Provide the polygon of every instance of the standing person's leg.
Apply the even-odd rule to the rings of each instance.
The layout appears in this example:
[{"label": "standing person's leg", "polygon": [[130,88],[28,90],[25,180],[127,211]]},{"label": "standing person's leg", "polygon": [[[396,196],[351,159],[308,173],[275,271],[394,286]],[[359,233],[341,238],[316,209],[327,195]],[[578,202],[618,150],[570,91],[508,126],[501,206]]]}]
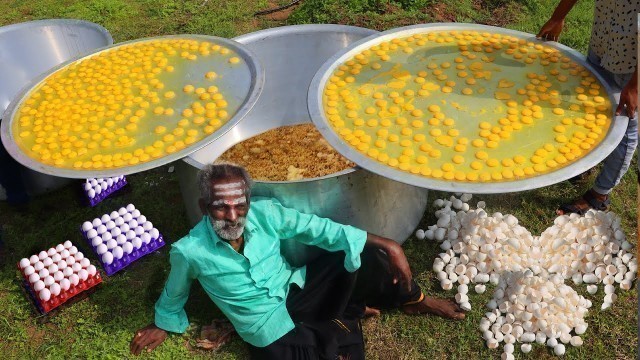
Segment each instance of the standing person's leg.
[{"label": "standing person's leg", "polygon": [[[638,143],[638,117],[634,115],[634,118],[630,118],[625,134],[621,141],[611,154],[607,157],[603,163],[603,168],[596,179],[593,190],[600,194],[608,195],[611,191],[620,181],[629,168],[633,155]],[[623,87],[630,79],[631,73],[624,75],[614,75],[614,81],[619,87]],[[616,91],[614,95],[619,102],[620,92]]]},{"label": "standing person's leg", "polygon": [[[607,210],[610,202],[609,195],[611,191],[620,181],[629,168],[633,155],[638,143],[638,119],[636,115],[633,119],[629,119],[625,134],[620,142],[610,155],[605,160],[592,188],[570,204],[562,205],[557,212],[558,214],[575,213],[581,214],[592,208],[599,210]],[[600,66],[600,59],[589,49],[588,60],[594,67],[596,67],[609,83],[613,85],[613,95],[617,103],[619,100],[621,88],[628,82],[632,74],[617,75],[609,72]]]}]

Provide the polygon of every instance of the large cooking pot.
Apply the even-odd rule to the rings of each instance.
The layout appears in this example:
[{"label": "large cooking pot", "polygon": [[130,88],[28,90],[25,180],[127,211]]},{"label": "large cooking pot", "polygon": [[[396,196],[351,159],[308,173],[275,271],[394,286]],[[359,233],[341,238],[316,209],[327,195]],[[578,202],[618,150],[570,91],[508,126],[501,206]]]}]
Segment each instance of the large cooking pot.
[{"label": "large cooking pot", "polygon": [[[312,78],[323,63],[338,51],[353,42],[377,32],[357,27],[334,25],[297,25],[270,29],[244,35],[233,39],[247,46],[264,66],[266,75],[264,89],[257,103],[248,115],[227,133],[214,142],[179,162],[177,168],[181,189],[190,221],[193,225],[203,217],[196,202],[199,196],[197,181],[197,173],[205,164],[210,163],[235,144],[271,129],[282,126],[311,122],[307,106],[307,92]],[[402,244],[413,231],[423,216],[427,201],[427,190],[393,181],[356,167],[334,174],[319,178],[280,182],[256,181],[251,195],[274,197],[284,205],[306,213],[311,213],[343,223],[353,225],[371,232],[391,238]],[[284,241],[282,245],[283,252],[293,265],[301,265],[315,255],[316,250],[305,247],[294,241]]]},{"label": "large cooking pot", "polygon": [[[33,79],[61,63],[78,56],[89,53],[96,49],[113,44],[113,40],[108,31],[100,25],[85,21],[64,19],[51,19],[21,23],[0,27],[0,119],[10,103],[23,87],[28,86]],[[46,175],[18,165],[21,170],[27,192],[31,195],[37,195],[60,187],[68,183],[69,179]]]}]

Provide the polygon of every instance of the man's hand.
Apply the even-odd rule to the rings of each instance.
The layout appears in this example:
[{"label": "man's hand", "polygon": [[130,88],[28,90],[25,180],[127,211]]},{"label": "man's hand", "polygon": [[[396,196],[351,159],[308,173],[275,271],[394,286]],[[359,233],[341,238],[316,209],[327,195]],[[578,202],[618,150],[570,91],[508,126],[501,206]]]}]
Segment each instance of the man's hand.
[{"label": "man's hand", "polygon": [[367,235],[367,245],[382,250],[387,254],[389,261],[390,271],[393,276],[393,284],[399,284],[404,287],[407,291],[411,292],[411,284],[412,276],[410,268],[404,252],[399,244],[392,240],[369,233]]},{"label": "man's hand", "polygon": [[562,32],[564,24],[564,19],[557,19],[553,17],[544,24],[539,32],[536,37],[542,40],[549,41],[558,41],[561,32]]},{"label": "man's hand", "polygon": [[150,352],[158,346],[165,340],[167,336],[167,332],[165,330],[158,328],[155,324],[151,324],[137,331],[134,337],[131,342],[130,347],[131,354],[138,355],[147,347],[147,352]]},{"label": "man's hand", "polygon": [[390,271],[393,275],[393,283],[395,284],[399,283],[403,287],[409,292],[411,291],[411,286],[412,274],[406,257],[400,245],[394,242],[392,243],[395,244],[389,247],[391,248],[386,250],[389,260]]},{"label": "man's hand", "polygon": [[616,109],[616,115],[621,115],[626,108],[626,113],[630,120],[632,119],[637,109],[638,96],[637,73],[637,68],[633,75],[631,79],[624,87],[621,92],[620,97],[619,105]]}]

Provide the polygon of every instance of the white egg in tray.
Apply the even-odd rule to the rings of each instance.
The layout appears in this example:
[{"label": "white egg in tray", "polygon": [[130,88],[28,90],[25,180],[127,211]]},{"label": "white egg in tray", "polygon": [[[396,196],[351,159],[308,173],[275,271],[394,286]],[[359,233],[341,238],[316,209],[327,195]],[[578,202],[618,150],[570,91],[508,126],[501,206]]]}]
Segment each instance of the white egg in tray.
[{"label": "white egg in tray", "polygon": [[156,250],[165,245],[163,238],[157,229],[132,203],[127,206],[89,221],[84,222],[81,227],[81,232],[96,254],[106,273],[110,276],[124,268],[141,257]]},{"label": "white egg in tray", "polygon": [[86,180],[83,186],[86,195],[90,205],[93,207],[110,195],[123,187],[128,183],[124,175],[120,176],[105,178],[91,178]]},{"label": "white egg in tray", "polygon": [[25,288],[41,313],[47,313],[79,294],[101,283],[102,279],[96,267],[68,240],[49,249],[20,260],[18,264],[18,268],[23,276]]}]

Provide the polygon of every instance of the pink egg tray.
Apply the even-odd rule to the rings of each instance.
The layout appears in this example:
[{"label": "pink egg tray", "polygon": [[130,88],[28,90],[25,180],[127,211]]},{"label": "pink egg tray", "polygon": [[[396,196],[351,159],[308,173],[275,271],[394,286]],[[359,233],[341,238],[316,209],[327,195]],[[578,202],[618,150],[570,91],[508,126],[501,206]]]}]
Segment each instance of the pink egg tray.
[{"label": "pink egg tray", "polygon": [[107,275],[110,276],[126,267],[140,258],[160,248],[165,245],[164,239],[159,232],[132,203],[125,207],[89,221],[84,222],[81,227],[82,234],[94,251]]},{"label": "pink egg tray", "polygon": [[20,260],[17,265],[18,269],[23,277],[23,284],[36,307],[41,313],[46,314],[73,298],[77,295],[90,289],[101,283],[102,279],[95,266],[90,263],[89,259],[85,258],[69,240],[50,249]]},{"label": "pink egg tray", "polygon": [[128,183],[124,176],[116,176],[118,177],[102,178],[95,178],[87,179],[84,185],[84,191],[89,203],[91,207],[93,207],[109,196],[123,187]]}]

